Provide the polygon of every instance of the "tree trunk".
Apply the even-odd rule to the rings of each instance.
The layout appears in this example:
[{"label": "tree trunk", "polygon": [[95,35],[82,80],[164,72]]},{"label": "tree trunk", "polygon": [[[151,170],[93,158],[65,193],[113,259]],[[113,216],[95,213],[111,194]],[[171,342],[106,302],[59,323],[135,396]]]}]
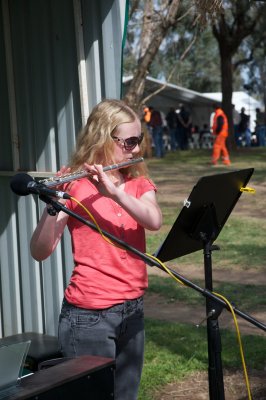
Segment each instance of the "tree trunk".
[{"label": "tree trunk", "polygon": [[150,66],[155,56],[162,41],[164,36],[163,32],[159,32],[157,27],[157,33],[156,37],[154,37],[149,46],[143,57],[139,61],[136,72],[133,77],[130,86],[124,99],[133,109],[138,110],[141,100],[143,96],[145,85],[145,79],[148,72]]},{"label": "tree trunk", "polygon": [[142,28],[140,44],[140,48],[139,59],[142,59],[149,46],[152,39],[154,30],[153,13],[153,0],[146,0],[145,5],[143,21]]},{"label": "tree trunk", "polygon": [[237,0],[233,3],[232,1],[233,11],[233,19],[226,19],[226,14],[221,14],[219,17],[218,23],[213,25],[213,33],[219,45],[220,56],[221,60],[222,100],[222,106],[228,118],[229,128],[229,139],[230,147],[236,147],[234,136],[234,131],[232,111],[233,76],[233,65],[232,60],[243,40],[251,34],[254,30],[257,22],[263,17],[263,13],[260,13],[260,9],[249,15],[248,12],[251,8],[251,5],[249,1],[244,2],[241,0]]},{"label": "tree trunk", "polygon": [[[166,15],[162,12],[157,14],[156,22],[153,22],[153,30],[150,36],[150,41],[147,41],[147,36],[143,36],[142,34],[143,46],[147,51],[140,53],[141,57],[139,58],[137,68],[124,99],[134,110],[139,111],[139,109],[143,95],[145,86],[145,80],[153,61],[163,40],[167,34],[170,28],[176,24],[178,12],[180,4],[180,0],[172,0],[166,10]],[[146,7],[146,13],[150,12],[149,3]],[[142,48],[142,43],[140,43],[140,47]]]},{"label": "tree trunk", "polygon": [[222,99],[222,107],[228,119],[229,133],[229,148],[235,148],[234,127],[233,123],[232,106],[233,81],[232,57],[226,46],[224,47],[221,42],[220,45],[221,67],[221,77]]}]

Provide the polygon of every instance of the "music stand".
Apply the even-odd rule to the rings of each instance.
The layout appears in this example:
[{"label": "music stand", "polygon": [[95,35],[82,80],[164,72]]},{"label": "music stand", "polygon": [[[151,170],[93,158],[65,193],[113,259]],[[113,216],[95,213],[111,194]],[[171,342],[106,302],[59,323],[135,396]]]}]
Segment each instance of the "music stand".
[{"label": "music stand", "polygon": [[[250,168],[231,172],[208,176],[201,178],[194,187],[189,197],[184,203],[184,205],[173,226],[163,243],[158,250],[155,255],[160,261],[168,261],[199,250],[203,249],[204,256],[205,288],[209,291],[213,291],[212,276],[212,263],[211,252],[216,248],[213,243],[219,234],[242,193],[240,189],[245,187],[254,171],[254,168]],[[221,340],[219,330],[218,317],[221,312],[223,307],[215,301],[209,297],[206,297],[207,334],[208,340],[208,351],[209,367],[208,371],[209,383],[209,392],[211,400],[224,400],[224,394],[223,375],[221,357]]]}]

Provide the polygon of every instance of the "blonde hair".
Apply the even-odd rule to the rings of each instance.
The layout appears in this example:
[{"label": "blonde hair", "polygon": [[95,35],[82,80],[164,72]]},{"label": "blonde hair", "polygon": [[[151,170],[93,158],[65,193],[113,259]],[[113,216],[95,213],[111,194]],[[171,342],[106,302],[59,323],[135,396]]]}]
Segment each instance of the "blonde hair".
[{"label": "blonde hair", "polygon": [[[121,100],[107,99],[96,105],[89,116],[86,124],[78,136],[77,141],[76,150],[72,156],[70,163],[70,167],[73,172],[81,168],[85,162],[89,164],[102,164],[103,166],[115,164],[113,153],[115,144],[112,135],[115,131],[117,127],[123,123],[133,123],[138,117],[134,111]],[[146,169],[143,163],[139,163],[119,171],[122,173],[132,176],[146,175]]]}]

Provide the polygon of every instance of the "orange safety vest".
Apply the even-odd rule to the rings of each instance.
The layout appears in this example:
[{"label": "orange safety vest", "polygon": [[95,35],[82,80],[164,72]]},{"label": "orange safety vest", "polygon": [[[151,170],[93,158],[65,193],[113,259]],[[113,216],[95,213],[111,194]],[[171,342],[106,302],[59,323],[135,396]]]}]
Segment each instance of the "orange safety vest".
[{"label": "orange safety vest", "polygon": [[224,121],[223,126],[220,132],[219,131],[219,135],[226,137],[228,136],[228,120],[226,115],[222,109],[221,108],[217,108],[219,109],[216,109],[214,117],[213,122],[212,130],[214,135],[216,134],[217,124],[217,120],[219,116],[222,116]]},{"label": "orange safety vest", "polygon": [[144,119],[146,123],[149,123],[151,118],[151,112],[149,108],[147,107],[145,107],[144,110]]}]

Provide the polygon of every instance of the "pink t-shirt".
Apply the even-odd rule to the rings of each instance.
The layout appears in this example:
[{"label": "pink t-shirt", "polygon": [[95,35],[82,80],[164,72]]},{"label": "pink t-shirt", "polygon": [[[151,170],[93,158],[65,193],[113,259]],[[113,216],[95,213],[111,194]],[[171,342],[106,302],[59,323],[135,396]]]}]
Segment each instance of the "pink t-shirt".
[{"label": "pink t-shirt", "polygon": [[[147,285],[147,274],[145,262],[132,252],[118,247],[107,242],[98,232],[72,217],[68,218],[68,226],[72,239],[72,249],[75,266],[68,286],[65,291],[65,296],[68,302],[78,307],[90,309],[99,309],[106,308],[143,295]],[[146,252],[145,243],[145,230],[120,206],[112,200],[99,194],[97,189],[88,179],[84,178],[73,183],[70,192],[71,196],[75,198],[80,202],[91,212],[101,229],[124,241],[131,246],[142,252]],[[140,177],[125,180],[125,192],[137,198],[141,197],[147,191],[156,190],[154,184],[146,178]],[[73,201],[69,200],[66,207],[89,221],[89,216],[82,207]]]}]

